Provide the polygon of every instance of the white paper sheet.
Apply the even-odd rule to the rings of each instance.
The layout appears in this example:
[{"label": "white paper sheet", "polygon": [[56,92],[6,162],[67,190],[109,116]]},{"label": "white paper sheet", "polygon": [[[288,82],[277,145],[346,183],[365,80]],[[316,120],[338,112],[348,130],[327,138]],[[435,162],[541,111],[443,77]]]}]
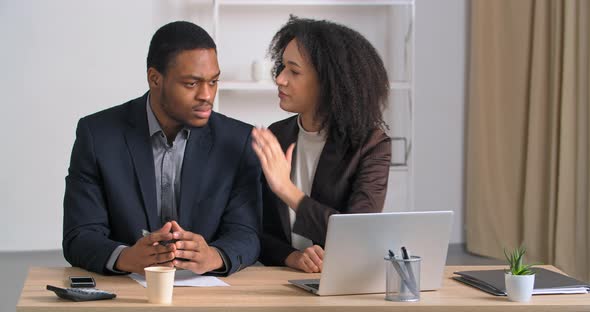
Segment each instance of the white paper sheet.
[{"label": "white paper sheet", "polygon": [[588,292],[587,288],[581,287],[577,287],[579,288],[557,288],[537,289],[533,289],[533,295],[555,294],[587,294]]},{"label": "white paper sheet", "polygon": [[[198,275],[188,270],[177,270],[175,273],[175,277],[174,286],[181,287],[208,287],[231,286],[216,277],[210,276],[204,276]],[[128,276],[144,287],[147,287],[145,276],[134,273]]]}]

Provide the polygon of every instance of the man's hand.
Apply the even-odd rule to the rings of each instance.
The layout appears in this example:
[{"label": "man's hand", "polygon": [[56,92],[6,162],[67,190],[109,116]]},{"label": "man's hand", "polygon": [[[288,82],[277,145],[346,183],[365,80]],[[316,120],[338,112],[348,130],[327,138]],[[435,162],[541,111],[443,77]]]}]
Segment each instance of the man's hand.
[{"label": "man's hand", "polygon": [[177,267],[189,270],[197,274],[202,274],[214,270],[222,268],[224,264],[220,254],[215,248],[209,246],[202,236],[185,230],[180,227],[176,221],[172,221],[173,238],[179,240],[174,243],[176,247],[175,254],[175,258],[182,258],[189,261],[182,261],[177,259],[173,261],[173,265]]},{"label": "man's hand", "polygon": [[285,264],[289,267],[303,271],[307,273],[317,273],[322,271],[323,263],[324,251],[320,245],[316,245],[307,248],[303,251],[295,251],[290,254],[285,260]]},{"label": "man's hand", "polygon": [[144,268],[150,266],[157,264],[163,266],[173,266],[172,261],[177,247],[173,244],[168,244],[165,246],[159,244],[160,241],[167,241],[173,238],[171,232],[172,224],[168,221],[162,228],[154,232],[149,235],[138,240],[133,246],[125,248],[121,253],[115,264],[115,269],[120,271],[144,274]]}]

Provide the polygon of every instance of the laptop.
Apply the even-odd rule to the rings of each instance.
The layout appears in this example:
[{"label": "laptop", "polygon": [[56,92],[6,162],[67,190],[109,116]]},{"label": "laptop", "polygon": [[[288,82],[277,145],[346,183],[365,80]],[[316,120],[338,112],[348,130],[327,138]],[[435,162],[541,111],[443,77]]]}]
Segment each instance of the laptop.
[{"label": "laptop", "polygon": [[353,214],[344,214],[332,215],[329,220],[323,263],[323,268],[320,279],[288,280],[293,284],[317,295],[338,295],[380,293],[385,293],[385,259],[390,249],[401,256],[400,247],[405,246],[412,255],[422,257],[420,277],[420,290],[435,290],[441,288],[451,229],[453,211],[429,211],[427,212],[404,212]]}]

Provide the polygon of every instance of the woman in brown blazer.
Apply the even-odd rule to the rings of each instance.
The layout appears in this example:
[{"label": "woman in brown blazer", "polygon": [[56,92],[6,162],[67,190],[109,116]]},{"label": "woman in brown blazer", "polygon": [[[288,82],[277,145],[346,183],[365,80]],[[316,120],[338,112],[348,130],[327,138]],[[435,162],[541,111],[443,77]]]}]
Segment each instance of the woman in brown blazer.
[{"label": "woman in brown blazer", "polygon": [[275,65],[273,70],[282,109],[298,115],[272,124],[268,129],[253,129],[253,148],[260,160],[263,171],[263,226],[260,261],[266,265],[284,265],[307,272],[321,272],[325,240],[329,216],[333,214],[382,212],[387,188],[391,149],[390,139],[385,133],[382,111],[387,102],[389,82],[382,60],[372,45],[355,30],[331,22],[292,17],[273,37],[269,50]]}]

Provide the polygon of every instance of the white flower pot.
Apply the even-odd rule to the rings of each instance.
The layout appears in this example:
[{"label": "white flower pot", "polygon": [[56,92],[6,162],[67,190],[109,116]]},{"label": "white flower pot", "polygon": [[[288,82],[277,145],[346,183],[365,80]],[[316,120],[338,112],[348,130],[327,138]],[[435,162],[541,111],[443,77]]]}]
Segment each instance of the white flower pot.
[{"label": "white flower pot", "polygon": [[534,281],[535,275],[513,275],[509,273],[505,273],[505,282],[506,290],[508,297],[509,301],[522,302],[527,302],[531,299],[534,286]]}]

